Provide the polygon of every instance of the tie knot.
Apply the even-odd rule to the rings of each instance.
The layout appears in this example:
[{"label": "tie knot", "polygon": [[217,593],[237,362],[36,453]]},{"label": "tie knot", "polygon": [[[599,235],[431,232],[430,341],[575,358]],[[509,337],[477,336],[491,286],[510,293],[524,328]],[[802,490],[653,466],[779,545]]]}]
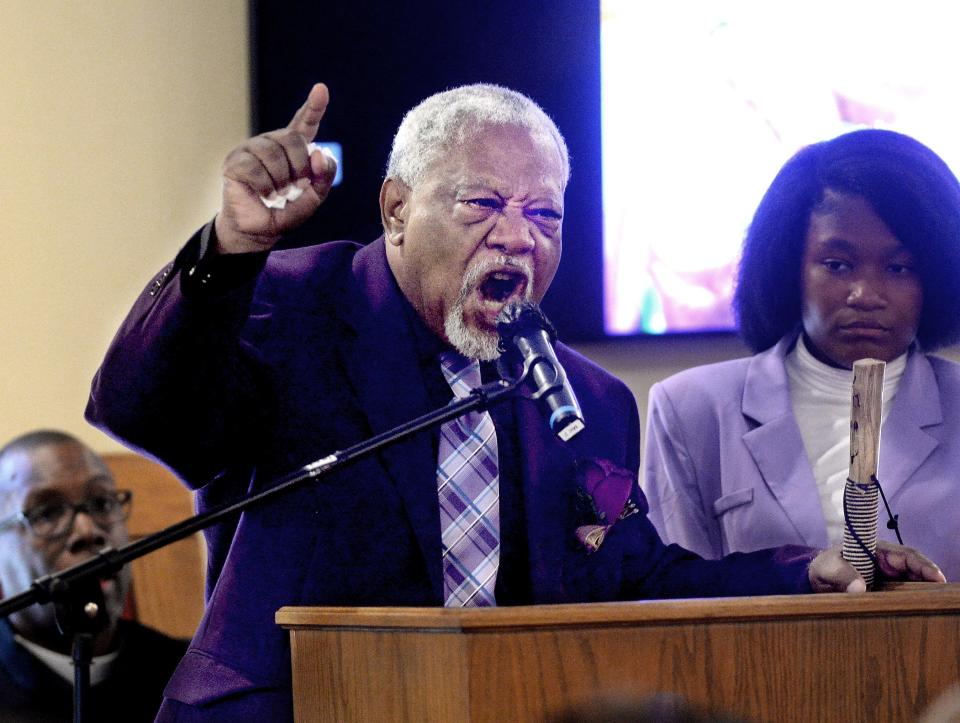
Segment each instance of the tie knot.
[{"label": "tie knot", "polygon": [[447,351],[440,354],[441,368],[448,383],[457,398],[466,398],[472,389],[481,385],[481,375],[478,361],[469,359],[454,351]]}]

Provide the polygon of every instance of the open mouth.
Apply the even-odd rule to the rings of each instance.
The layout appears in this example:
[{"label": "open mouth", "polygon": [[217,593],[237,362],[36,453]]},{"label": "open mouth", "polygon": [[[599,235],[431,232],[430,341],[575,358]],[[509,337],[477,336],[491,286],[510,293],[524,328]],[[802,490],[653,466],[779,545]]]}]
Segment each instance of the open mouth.
[{"label": "open mouth", "polygon": [[520,271],[506,270],[502,269],[493,272],[486,276],[477,287],[481,300],[486,303],[491,303],[502,305],[512,298],[524,296],[527,286],[527,276]]}]

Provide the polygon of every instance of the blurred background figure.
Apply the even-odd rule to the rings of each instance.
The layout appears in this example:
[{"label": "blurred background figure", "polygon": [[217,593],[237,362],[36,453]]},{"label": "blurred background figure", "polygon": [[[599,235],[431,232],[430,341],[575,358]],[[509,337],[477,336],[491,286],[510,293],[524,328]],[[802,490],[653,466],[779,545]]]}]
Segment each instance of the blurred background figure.
[{"label": "blurred background figure", "polygon": [[[710,558],[785,544],[829,546],[843,537],[843,491],[848,471],[852,362],[865,357],[885,361],[879,479],[900,525],[905,543],[929,554],[950,581],[960,581],[960,546],[956,545],[960,513],[955,501],[960,448],[960,365],[929,354],[960,338],[960,184],[939,156],[915,139],[889,130],[860,130],[804,148],[785,164],[763,197],[745,239],[734,301],[741,336],[756,356],[685,370],[653,386],[650,394],[644,462],[644,491],[650,499],[651,518],[663,537]],[[894,539],[882,515],[880,539]]]},{"label": "blurred background figure", "polygon": [[960,684],[955,684],[942,692],[924,712],[916,723],[960,723]]},{"label": "blurred background figure", "polygon": [[721,714],[712,713],[690,703],[680,696],[667,693],[658,693],[646,697],[626,696],[605,696],[572,706],[549,718],[549,723],[746,723],[740,719]]},{"label": "blurred background figure", "polygon": [[[0,595],[6,597],[26,590],[34,579],[63,570],[87,559],[106,547],[117,547],[129,541],[126,523],[132,500],[129,490],[118,490],[109,469],[97,455],[73,437],[58,431],[40,430],[17,437],[0,450]],[[130,568],[125,568],[101,584],[108,621],[106,627],[94,637],[89,714],[95,721],[152,721],[160,703],[164,685],[185,650],[187,642],[173,639],[122,617],[130,584]],[[30,606],[0,621],[0,720],[33,721],[72,720],[74,673],[71,658],[71,639],[58,631],[52,604]]]}]

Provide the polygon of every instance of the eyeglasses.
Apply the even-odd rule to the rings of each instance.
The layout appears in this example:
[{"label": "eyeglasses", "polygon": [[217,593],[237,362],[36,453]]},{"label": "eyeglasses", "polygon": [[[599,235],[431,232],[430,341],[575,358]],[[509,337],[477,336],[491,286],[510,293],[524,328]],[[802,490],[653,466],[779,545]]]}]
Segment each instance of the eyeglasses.
[{"label": "eyeglasses", "polygon": [[82,511],[103,528],[127,519],[130,513],[132,494],[131,490],[116,490],[97,494],[76,505],[65,501],[45,504],[20,512],[0,521],[0,532],[17,524],[22,524],[34,534],[43,538],[56,538],[66,535],[72,529],[76,515]]}]

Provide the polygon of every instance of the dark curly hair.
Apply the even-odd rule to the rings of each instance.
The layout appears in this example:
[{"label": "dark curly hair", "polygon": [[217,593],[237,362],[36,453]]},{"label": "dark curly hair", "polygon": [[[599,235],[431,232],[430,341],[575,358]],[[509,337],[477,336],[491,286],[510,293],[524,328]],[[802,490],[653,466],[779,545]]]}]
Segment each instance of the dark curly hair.
[{"label": "dark curly hair", "polygon": [[755,353],[768,348],[801,322],[801,266],[811,212],[823,201],[826,189],[864,198],[892,232],[914,255],[923,290],[923,305],[916,338],[925,350],[932,350],[960,340],[960,183],[945,163],[935,152],[909,136],[886,130],[858,130],[801,149],[783,166],[762,198],[744,240],[733,304],[742,338]]}]

